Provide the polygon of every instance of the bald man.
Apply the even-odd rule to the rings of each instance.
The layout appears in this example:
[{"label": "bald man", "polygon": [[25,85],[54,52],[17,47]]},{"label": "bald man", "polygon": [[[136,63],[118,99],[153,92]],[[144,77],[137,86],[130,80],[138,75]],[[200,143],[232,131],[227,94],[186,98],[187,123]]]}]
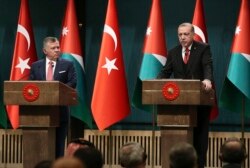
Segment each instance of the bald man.
[{"label": "bald man", "polygon": [[219,157],[223,164],[223,167],[221,168],[241,168],[242,166],[242,164],[245,160],[247,156],[246,151],[245,145],[241,142],[241,140],[235,137],[230,137],[232,138],[229,138],[225,141],[220,150],[220,154]]}]

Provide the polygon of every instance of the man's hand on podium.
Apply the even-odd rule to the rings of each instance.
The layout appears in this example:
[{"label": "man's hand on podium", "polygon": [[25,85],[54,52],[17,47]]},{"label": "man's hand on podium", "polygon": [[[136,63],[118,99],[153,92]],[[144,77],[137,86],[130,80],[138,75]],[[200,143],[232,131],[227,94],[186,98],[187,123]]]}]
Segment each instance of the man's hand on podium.
[{"label": "man's hand on podium", "polygon": [[210,80],[206,79],[205,79],[202,81],[204,89],[207,91],[211,90],[212,88],[212,84]]}]

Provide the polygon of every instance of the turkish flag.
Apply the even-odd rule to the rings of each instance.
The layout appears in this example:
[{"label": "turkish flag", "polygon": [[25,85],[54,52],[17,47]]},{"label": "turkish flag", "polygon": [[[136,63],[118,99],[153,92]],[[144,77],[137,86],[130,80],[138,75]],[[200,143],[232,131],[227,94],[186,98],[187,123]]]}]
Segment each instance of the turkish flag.
[{"label": "turkish flag", "polygon": [[[28,4],[28,0],[21,0],[20,10],[18,24],[14,51],[11,70],[10,80],[18,81],[22,80],[26,80],[30,77],[29,76],[31,65],[32,63],[37,60],[37,56],[36,52],[34,39],[31,22],[30,14]],[[15,129],[19,127],[19,106],[15,105],[8,105],[6,106],[9,119],[13,128]]]},{"label": "turkish flag", "polygon": [[[197,42],[198,41],[205,43],[208,43],[207,33],[205,21],[204,11],[203,4],[202,0],[196,0],[196,2],[194,14],[192,23],[194,27],[195,31],[195,35],[194,38]],[[219,112],[218,106],[217,103],[217,99],[215,96],[215,104],[212,109],[211,112],[210,116],[210,120],[212,120],[216,118],[218,116]],[[215,87],[213,83],[213,88],[215,91]],[[216,94],[215,95],[216,97]]]},{"label": "turkish flag", "polygon": [[196,0],[196,2],[194,14],[192,23],[195,29],[195,34],[194,39],[201,42],[206,43],[208,42],[206,26],[205,21],[204,11],[203,4],[202,0]]},{"label": "turkish flag", "polygon": [[124,66],[120,37],[115,0],[109,0],[106,17],[103,34],[102,41],[97,70],[94,88],[91,107],[94,118],[99,130],[104,130],[104,129],[121,120],[130,114],[130,108]]}]

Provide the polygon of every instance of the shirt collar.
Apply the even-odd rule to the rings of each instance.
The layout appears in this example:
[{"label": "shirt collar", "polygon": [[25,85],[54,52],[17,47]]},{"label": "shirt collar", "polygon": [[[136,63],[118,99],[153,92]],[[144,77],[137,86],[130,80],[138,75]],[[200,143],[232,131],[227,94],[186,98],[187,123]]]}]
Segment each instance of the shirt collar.
[{"label": "shirt collar", "polygon": [[[186,48],[187,47],[182,47],[182,52],[185,52]],[[190,51],[192,47],[193,43],[188,47],[189,51]]]},{"label": "shirt collar", "polygon": [[46,57],[46,65],[51,61],[54,63],[55,66],[56,62],[56,61],[50,60]]}]

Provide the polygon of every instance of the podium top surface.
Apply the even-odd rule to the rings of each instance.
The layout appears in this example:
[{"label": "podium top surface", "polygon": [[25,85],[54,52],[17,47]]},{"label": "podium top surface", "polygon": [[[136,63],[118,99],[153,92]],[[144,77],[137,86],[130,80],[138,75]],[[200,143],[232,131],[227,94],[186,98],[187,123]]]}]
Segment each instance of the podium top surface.
[{"label": "podium top surface", "polygon": [[7,105],[73,105],[77,104],[77,95],[76,90],[58,81],[4,81],[4,103]]}]

